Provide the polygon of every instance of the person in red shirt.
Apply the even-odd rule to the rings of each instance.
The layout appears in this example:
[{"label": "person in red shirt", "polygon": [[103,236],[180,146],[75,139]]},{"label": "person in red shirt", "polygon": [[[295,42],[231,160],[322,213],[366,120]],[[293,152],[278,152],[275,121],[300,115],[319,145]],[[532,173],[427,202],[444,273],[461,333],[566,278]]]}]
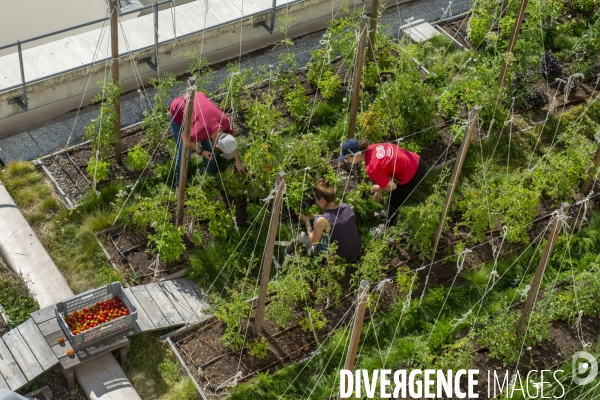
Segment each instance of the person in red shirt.
[{"label": "person in red shirt", "polygon": [[398,210],[423,179],[426,173],[426,166],[419,155],[406,150],[392,143],[385,143],[371,144],[365,139],[359,141],[355,139],[350,139],[343,143],[341,154],[338,159],[341,162],[349,162],[353,164],[361,162],[365,163],[366,174],[376,183],[372,187],[375,202],[380,202],[384,191],[390,192],[388,215],[388,222],[393,223],[396,219]]},{"label": "person in red shirt", "polygon": [[[202,156],[206,172],[211,175],[215,175],[217,171],[214,155],[214,147],[219,148],[222,152],[222,156],[227,159],[235,158],[235,166],[238,172],[243,172],[244,168],[237,149],[237,141],[232,135],[233,129],[229,120],[225,114],[201,92],[196,92],[192,117],[190,137],[190,145],[192,149]],[[170,107],[170,124],[173,136],[177,146],[177,155],[175,175],[175,181],[178,183],[181,159],[181,149],[184,132],[182,128],[184,121],[184,117],[187,101],[185,94],[172,100]]]}]

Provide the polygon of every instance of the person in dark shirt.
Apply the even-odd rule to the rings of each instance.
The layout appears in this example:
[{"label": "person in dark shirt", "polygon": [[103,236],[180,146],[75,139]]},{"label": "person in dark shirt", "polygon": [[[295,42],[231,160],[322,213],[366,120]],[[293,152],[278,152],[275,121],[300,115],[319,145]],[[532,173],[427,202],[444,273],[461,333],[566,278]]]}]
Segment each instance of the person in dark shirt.
[{"label": "person in dark shirt", "polygon": [[311,242],[314,246],[315,252],[327,251],[330,242],[336,242],[337,246],[337,254],[341,257],[345,258],[347,262],[354,262],[360,254],[362,246],[361,239],[358,232],[354,213],[349,205],[344,203],[339,204],[335,202],[335,194],[333,188],[327,179],[321,178],[313,189],[313,195],[317,205],[324,211],[322,214],[315,216],[313,221],[314,229],[311,225],[311,218],[302,214],[300,217],[306,226],[307,234]]},{"label": "person in dark shirt", "polygon": [[417,187],[426,175],[426,166],[419,155],[404,149],[392,143],[385,143],[371,144],[365,139],[359,141],[355,139],[350,139],[342,144],[342,152],[338,159],[341,162],[348,162],[353,164],[361,162],[365,162],[365,172],[376,183],[372,187],[375,202],[381,202],[382,192],[386,191],[390,192],[388,215],[388,220],[390,224],[394,223],[399,208]]}]

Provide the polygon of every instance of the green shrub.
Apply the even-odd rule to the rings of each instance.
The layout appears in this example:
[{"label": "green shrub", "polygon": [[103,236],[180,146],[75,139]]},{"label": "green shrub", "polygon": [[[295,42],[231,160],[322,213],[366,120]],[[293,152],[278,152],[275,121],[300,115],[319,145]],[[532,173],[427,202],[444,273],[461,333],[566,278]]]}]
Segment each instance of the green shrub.
[{"label": "green shrub", "polygon": [[125,163],[131,169],[135,171],[143,171],[148,164],[150,160],[150,156],[146,150],[140,145],[142,144],[138,144],[129,150]]},{"label": "green shrub", "polygon": [[110,171],[110,162],[99,159],[92,157],[88,162],[86,169],[90,177],[96,182],[100,182],[108,178]]}]

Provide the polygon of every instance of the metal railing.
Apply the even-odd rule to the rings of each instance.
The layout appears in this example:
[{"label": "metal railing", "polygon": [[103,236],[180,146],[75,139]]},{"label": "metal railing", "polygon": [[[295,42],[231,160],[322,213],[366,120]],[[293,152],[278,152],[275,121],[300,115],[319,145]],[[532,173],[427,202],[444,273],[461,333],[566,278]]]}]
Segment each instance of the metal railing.
[{"label": "metal railing", "polygon": [[[25,78],[25,71],[23,61],[23,57],[22,44],[28,43],[62,33],[107,21],[111,17],[107,17],[31,38],[6,45],[0,46],[1,50],[17,46],[21,79],[22,83],[5,88],[0,88],[0,93],[16,89],[22,87],[23,96],[10,99],[18,104],[22,110],[27,111],[28,106],[27,85],[32,84],[71,72],[93,66],[111,60],[112,57],[108,57],[55,73],[27,81]],[[263,14],[269,10],[260,11],[250,14],[244,15],[229,21],[224,22],[214,26],[197,30],[186,34],[162,41],[159,41],[158,32],[158,10],[159,6],[172,3],[176,0],[163,0],[144,7],[137,7],[127,11],[121,12],[120,1],[117,1],[119,12],[119,17],[146,10],[152,9],[153,13],[154,31],[154,44],[131,50],[120,54],[118,56],[129,55],[133,52],[139,52],[154,48],[154,60],[145,60],[154,71],[158,68],[159,64],[158,49],[159,45],[170,43],[180,39],[195,35],[211,29],[215,29],[232,23],[236,23],[255,16]],[[260,21],[256,26],[262,26],[271,34],[274,32],[275,14],[277,8],[283,8],[295,3],[301,2],[306,0],[293,0],[284,5],[277,7],[276,2],[278,0],[273,0],[271,11],[270,27],[265,21]]]}]

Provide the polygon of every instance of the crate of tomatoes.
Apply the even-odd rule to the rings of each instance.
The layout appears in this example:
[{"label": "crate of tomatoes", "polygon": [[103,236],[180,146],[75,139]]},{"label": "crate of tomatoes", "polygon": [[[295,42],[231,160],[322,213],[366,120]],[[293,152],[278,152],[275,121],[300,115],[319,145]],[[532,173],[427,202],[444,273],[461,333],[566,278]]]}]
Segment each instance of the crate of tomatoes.
[{"label": "crate of tomatoes", "polygon": [[55,306],[55,312],[60,326],[73,347],[78,348],[86,347],[126,330],[133,329],[137,316],[137,310],[127,296],[119,282],[116,282],[97,289],[93,289],[58,303]]}]

